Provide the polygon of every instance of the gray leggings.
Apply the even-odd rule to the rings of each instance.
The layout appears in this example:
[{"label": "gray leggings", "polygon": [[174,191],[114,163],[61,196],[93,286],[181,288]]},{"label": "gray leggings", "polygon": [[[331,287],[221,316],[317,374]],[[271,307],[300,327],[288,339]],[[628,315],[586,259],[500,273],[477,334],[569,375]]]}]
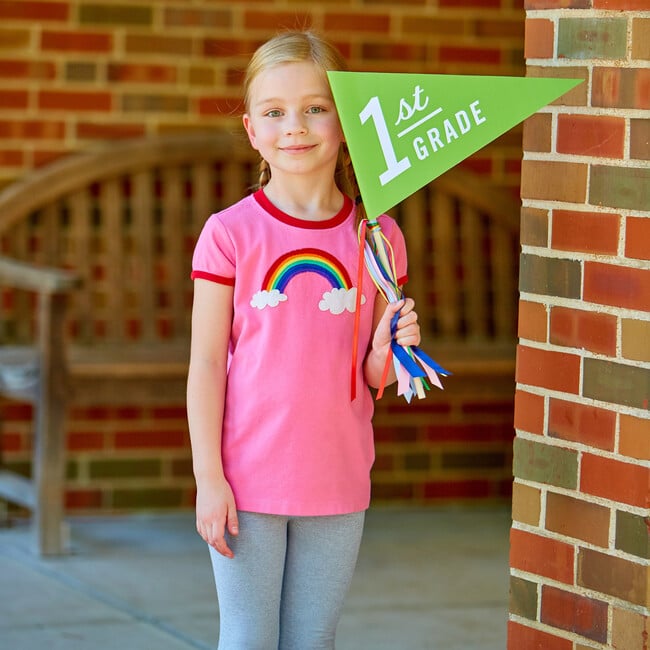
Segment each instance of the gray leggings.
[{"label": "gray leggings", "polygon": [[238,512],[240,534],[235,538],[228,536],[228,543],[234,554],[234,559],[226,558],[210,547],[210,551],[219,601],[220,619],[219,650],[332,650],[335,646],[336,628],[355,567],[363,528],[365,512],[331,516],[290,517],[244,512]]}]

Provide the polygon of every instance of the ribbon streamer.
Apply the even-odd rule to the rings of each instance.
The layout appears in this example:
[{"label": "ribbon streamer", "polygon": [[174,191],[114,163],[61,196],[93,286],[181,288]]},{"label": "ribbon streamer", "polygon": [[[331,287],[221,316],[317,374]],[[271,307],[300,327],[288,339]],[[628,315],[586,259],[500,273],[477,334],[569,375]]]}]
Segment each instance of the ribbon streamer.
[{"label": "ribbon streamer", "polygon": [[[377,399],[382,398],[391,362],[395,370],[398,387],[397,395],[403,395],[408,403],[415,394],[421,399],[425,397],[425,391],[430,389],[429,382],[442,390],[443,387],[438,375],[447,376],[451,374],[431,358],[417,346],[400,346],[396,340],[397,324],[400,315],[398,311],[391,319],[391,331],[392,337],[390,350],[377,394]],[[392,246],[383,234],[377,221],[368,219],[361,222],[358,233],[361,260],[361,250],[369,274],[380,293],[388,303],[393,303],[402,299],[404,295],[397,282],[397,274]],[[359,282],[356,296],[360,297],[361,289]]]},{"label": "ribbon streamer", "polygon": [[[396,367],[396,373],[398,377],[398,395],[403,395],[409,403],[415,393],[422,399],[423,395],[416,381],[416,377],[420,379],[424,388],[431,389],[427,380],[442,390],[443,387],[438,375],[449,376],[451,373],[442,367],[417,346],[404,347],[398,344],[395,338],[399,313],[393,316],[391,323],[391,330],[393,337],[391,343],[391,350],[395,364],[400,364],[401,368]],[[402,380],[400,384],[400,375]]]},{"label": "ribbon streamer", "polygon": [[[356,398],[356,380],[358,357],[358,345],[360,322],[360,311],[362,295],[363,273],[363,255],[364,251],[361,245],[359,249],[358,267],[357,288],[355,304],[355,312],[352,347],[351,382],[351,402]],[[359,226],[359,236],[361,240],[365,240],[366,222],[364,219]]]}]

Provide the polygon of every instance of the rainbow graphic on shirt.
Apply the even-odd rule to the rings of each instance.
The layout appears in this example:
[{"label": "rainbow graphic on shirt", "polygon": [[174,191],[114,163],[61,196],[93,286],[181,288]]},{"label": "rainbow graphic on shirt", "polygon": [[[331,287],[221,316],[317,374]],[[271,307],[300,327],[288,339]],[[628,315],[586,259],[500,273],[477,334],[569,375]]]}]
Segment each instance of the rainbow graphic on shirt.
[{"label": "rainbow graphic on shirt", "polygon": [[290,280],[302,273],[315,273],[327,279],[333,288],[350,290],[351,286],[350,278],[345,268],[330,254],[322,250],[308,248],[290,252],[279,258],[267,272],[261,289],[268,291],[276,289],[283,293]]},{"label": "rainbow graphic on shirt", "polygon": [[[264,278],[261,290],[256,293],[251,300],[251,306],[261,310],[267,307],[276,307],[281,302],[285,302],[288,298],[285,291],[293,278],[304,273],[312,273],[323,277],[332,289],[325,292],[319,306],[320,311],[328,311],[335,314],[341,313],[345,310],[354,312],[354,299],[356,295],[356,288],[352,287],[350,277],[345,267],[333,256],[325,251],[312,248],[305,248],[286,253],[276,260],[268,270]],[[366,301],[362,298],[362,303]]]}]

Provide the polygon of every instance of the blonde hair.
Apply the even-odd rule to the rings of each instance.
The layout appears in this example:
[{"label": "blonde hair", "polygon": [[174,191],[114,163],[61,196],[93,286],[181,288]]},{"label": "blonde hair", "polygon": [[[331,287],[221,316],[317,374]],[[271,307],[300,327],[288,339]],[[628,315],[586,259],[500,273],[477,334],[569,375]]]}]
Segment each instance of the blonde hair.
[{"label": "blonde hair", "polygon": [[[246,69],[244,79],[244,103],[247,111],[249,109],[251,86],[258,74],[272,67],[283,64],[310,61],[319,67],[326,79],[326,72],[330,70],[348,70],[347,64],[343,56],[336,47],[311,31],[288,31],[279,34],[262,44],[252,56]],[[358,183],[352,165],[347,145],[343,142],[340,148],[334,176],[338,188],[357,202],[357,217],[362,218]],[[264,187],[270,181],[271,171],[267,161],[262,158],[260,162],[258,188]]]}]

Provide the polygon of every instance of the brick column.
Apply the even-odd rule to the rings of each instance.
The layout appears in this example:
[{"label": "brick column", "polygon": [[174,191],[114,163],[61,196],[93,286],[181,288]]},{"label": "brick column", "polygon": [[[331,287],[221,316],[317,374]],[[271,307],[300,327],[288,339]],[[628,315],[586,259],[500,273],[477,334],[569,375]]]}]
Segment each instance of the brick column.
[{"label": "brick column", "polygon": [[650,131],[650,13],[648,0],[527,0],[525,51],[529,76],[576,77],[586,82],[528,120],[524,127],[519,334],[516,381],[513,510],[511,537],[511,593],[508,650],[648,649],[650,643],[649,602],[650,374]]}]

